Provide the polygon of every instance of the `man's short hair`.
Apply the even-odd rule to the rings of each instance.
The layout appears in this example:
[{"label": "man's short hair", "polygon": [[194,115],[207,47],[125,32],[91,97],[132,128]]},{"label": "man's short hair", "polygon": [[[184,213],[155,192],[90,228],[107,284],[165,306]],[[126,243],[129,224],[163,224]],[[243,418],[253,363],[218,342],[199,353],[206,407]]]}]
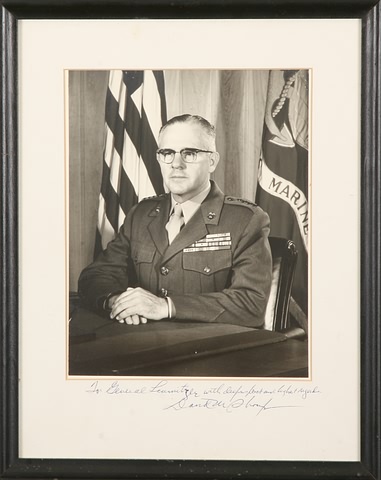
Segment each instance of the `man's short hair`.
[{"label": "man's short hair", "polygon": [[205,133],[211,137],[215,141],[216,136],[215,127],[208,121],[204,118],[198,115],[183,114],[174,117],[170,119],[167,123],[162,126],[158,134],[160,134],[168,127],[177,123],[194,123],[200,125],[204,129]]}]

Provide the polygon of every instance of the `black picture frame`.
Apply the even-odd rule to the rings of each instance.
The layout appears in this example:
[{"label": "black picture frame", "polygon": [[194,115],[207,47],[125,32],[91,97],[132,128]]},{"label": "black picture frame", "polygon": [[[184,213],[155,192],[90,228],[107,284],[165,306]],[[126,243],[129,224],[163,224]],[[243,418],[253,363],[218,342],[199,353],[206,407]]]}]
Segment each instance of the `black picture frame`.
[{"label": "black picture frame", "polygon": [[[23,1],[1,0],[1,84],[1,188],[0,246],[1,324],[1,368],[0,397],[1,411],[0,468],[1,478],[181,478],[245,478],[260,479],[281,478],[306,479],[319,478],[348,479],[381,479],[381,401],[380,390],[381,382],[380,273],[381,227],[380,98],[380,4],[369,0],[251,0],[204,1],[106,0],[37,0]],[[19,19],[78,19],[134,18],[360,18],[362,22],[362,58],[361,217],[361,455],[361,462],[313,462],[209,461],[38,459],[20,459],[18,452],[18,354],[18,237],[18,90],[17,24]]]}]

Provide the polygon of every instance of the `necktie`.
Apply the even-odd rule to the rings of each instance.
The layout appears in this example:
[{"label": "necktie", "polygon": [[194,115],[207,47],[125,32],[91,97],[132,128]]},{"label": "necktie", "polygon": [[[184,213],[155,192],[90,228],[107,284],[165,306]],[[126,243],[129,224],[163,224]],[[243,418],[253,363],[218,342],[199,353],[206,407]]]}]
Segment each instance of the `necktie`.
[{"label": "necktie", "polygon": [[167,224],[166,225],[166,229],[168,233],[168,237],[169,243],[170,245],[174,239],[178,234],[180,230],[184,223],[184,219],[181,205],[177,203],[176,203],[174,207],[174,210]]}]

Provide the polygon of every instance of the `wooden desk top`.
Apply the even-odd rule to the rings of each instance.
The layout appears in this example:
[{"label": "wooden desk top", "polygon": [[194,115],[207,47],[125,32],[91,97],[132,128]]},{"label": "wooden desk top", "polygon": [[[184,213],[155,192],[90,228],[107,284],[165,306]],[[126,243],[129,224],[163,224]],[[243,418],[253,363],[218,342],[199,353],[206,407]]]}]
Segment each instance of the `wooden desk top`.
[{"label": "wooden desk top", "polygon": [[69,375],[114,376],[120,375],[179,376],[197,376],[270,377],[279,376],[306,377],[308,361],[308,341],[289,339],[281,333],[258,330],[226,324],[164,321],[150,322],[145,325],[131,326],[114,322],[80,308],[74,315],[70,323],[69,356]]}]

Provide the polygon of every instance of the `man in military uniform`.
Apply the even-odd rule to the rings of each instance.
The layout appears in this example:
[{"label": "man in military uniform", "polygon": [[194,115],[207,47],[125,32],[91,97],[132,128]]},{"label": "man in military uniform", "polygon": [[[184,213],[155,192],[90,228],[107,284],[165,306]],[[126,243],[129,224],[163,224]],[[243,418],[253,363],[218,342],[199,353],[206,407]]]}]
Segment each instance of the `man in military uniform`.
[{"label": "man in military uniform", "polygon": [[227,323],[260,328],[263,322],[271,281],[272,260],[268,241],[269,218],[259,207],[249,201],[225,196],[214,182],[210,180],[210,175],[217,167],[219,155],[216,151],[214,127],[200,116],[182,115],[170,120],[160,131],[157,155],[165,185],[170,193],[145,199],[131,209],[118,235],[91,265],[82,272],[79,281],[79,292],[89,307],[108,312],[111,318],[123,323],[136,325],[151,320],[169,319]]}]

